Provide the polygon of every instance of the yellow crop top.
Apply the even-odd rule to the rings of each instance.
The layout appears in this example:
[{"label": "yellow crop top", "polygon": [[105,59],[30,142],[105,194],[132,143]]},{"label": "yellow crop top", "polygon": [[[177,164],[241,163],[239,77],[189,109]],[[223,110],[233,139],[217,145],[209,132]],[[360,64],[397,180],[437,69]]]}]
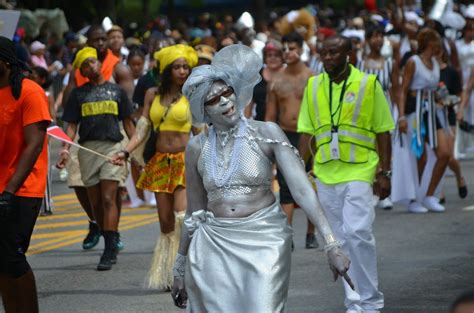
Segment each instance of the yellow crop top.
[{"label": "yellow crop top", "polygon": [[150,109],[150,119],[152,122],[155,130],[164,131],[174,131],[178,132],[189,133],[191,129],[192,123],[192,117],[188,100],[183,96],[176,102],[169,107],[163,106],[160,101],[160,96],[156,95]]}]

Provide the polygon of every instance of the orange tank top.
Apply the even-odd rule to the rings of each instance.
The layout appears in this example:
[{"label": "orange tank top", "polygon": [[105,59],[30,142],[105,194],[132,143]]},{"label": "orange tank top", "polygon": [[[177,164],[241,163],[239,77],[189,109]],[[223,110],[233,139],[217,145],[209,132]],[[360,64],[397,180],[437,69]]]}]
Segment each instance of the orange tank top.
[{"label": "orange tank top", "polygon": [[[107,49],[107,54],[102,64],[101,72],[105,80],[108,81],[112,78],[113,72],[116,64],[120,62],[119,58],[114,55],[110,49]],[[79,87],[83,85],[89,81],[89,79],[81,75],[79,69],[75,70],[75,76],[76,86]]]}]

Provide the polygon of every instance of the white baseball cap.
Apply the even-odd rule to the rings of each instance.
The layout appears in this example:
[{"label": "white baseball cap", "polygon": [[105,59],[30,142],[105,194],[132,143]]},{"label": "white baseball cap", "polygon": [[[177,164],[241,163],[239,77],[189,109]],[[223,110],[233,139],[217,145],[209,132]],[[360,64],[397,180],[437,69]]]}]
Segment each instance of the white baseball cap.
[{"label": "white baseball cap", "polygon": [[422,26],[424,24],[424,20],[421,18],[420,17],[416,12],[412,11],[409,11],[404,13],[405,19],[408,22],[415,22],[420,26]]},{"label": "white baseball cap", "polygon": [[34,53],[38,51],[39,50],[44,49],[47,47],[44,44],[39,41],[35,41],[30,45],[30,49],[32,53]]}]

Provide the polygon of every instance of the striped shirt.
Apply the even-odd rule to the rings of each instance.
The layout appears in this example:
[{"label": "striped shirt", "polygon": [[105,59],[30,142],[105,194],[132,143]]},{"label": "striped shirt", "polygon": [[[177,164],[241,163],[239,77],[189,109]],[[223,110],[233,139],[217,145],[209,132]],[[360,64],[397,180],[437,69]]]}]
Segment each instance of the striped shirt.
[{"label": "striped shirt", "polygon": [[360,70],[366,73],[376,75],[378,80],[382,86],[382,87],[385,92],[389,90],[392,84],[391,81],[391,77],[393,62],[391,58],[385,58],[382,67],[377,68],[370,65],[376,62],[367,62],[367,60],[358,60],[356,66]]},{"label": "striped shirt", "polygon": [[323,63],[318,56],[314,55],[312,55],[308,63],[308,66],[315,75],[318,75],[324,72],[324,68]]}]

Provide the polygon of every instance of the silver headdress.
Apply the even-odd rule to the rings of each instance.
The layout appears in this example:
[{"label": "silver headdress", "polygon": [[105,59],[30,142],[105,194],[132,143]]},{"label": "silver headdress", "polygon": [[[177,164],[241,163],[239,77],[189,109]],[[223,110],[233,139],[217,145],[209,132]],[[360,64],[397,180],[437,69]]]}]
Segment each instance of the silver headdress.
[{"label": "silver headdress", "polygon": [[253,29],[255,25],[254,19],[250,13],[246,12],[244,12],[239,18],[235,24],[234,23],[234,28],[239,32],[247,28],[249,28]]},{"label": "silver headdress", "polygon": [[204,112],[204,105],[205,99],[214,81],[222,80],[229,86],[233,87],[237,100],[237,109],[240,111],[251,101],[254,87],[260,82],[261,78],[259,73],[262,66],[262,61],[256,53],[250,48],[243,45],[238,44],[228,46],[216,53],[210,65],[204,65],[195,67],[182,88],[183,93],[189,101],[193,118],[193,124],[198,124],[208,122]]}]

